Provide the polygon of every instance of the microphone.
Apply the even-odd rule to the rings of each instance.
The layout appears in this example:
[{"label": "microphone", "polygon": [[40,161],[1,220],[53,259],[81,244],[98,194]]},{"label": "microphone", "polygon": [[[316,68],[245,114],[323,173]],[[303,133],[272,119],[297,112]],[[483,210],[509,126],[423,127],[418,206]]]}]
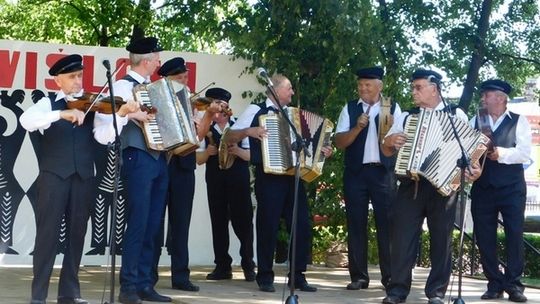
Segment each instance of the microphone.
[{"label": "microphone", "polygon": [[111,68],[109,60],[106,59],[102,61],[103,66],[104,66],[109,72]]},{"label": "microphone", "polygon": [[257,74],[266,81],[269,86],[273,86],[273,84],[267,72],[264,68],[261,67],[257,69]]}]

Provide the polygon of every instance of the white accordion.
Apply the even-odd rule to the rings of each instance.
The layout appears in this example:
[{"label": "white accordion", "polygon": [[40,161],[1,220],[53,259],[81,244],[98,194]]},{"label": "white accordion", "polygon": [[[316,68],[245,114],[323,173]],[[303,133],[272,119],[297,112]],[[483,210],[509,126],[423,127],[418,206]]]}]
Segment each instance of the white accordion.
[{"label": "white accordion", "polygon": [[[407,136],[406,144],[398,151],[395,169],[396,176],[406,176],[414,180],[418,180],[420,176],[426,178],[443,196],[448,196],[460,187],[460,169],[457,165],[457,161],[461,158],[461,151],[458,143],[454,136],[447,112],[425,109],[421,109],[419,114],[412,114],[408,116],[404,128],[404,132]],[[471,163],[477,162],[487,149],[490,140],[480,132],[470,127],[467,122],[454,116],[453,119],[460,139],[464,148],[471,158]]]},{"label": "white accordion", "polygon": [[[332,122],[311,112],[292,107],[288,107],[284,109],[299,133],[306,142],[307,149],[311,156],[308,157],[303,151],[300,154],[300,175],[303,180],[307,182],[311,182],[322,174],[325,157],[320,148],[330,145],[330,139],[334,126]],[[262,151],[264,172],[269,174],[286,175],[295,175],[294,167],[296,164],[296,152],[292,151],[291,143],[296,139],[294,133],[284,118],[279,114],[271,112],[259,117],[259,122],[268,132],[267,137],[262,140]]]},{"label": "white accordion", "polygon": [[148,148],[158,151],[169,151],[176,155],[186,155],[198,148],[198,143],[196,131],[192,116],[192,109],[187,88],[181,84],[166,78],[163,78],[149,84],[141,84],[134,87],[133,92],[135,99],[148,107],[156,108],[157,112],[154,119],[142,124],[141,127],[143,131]]}]

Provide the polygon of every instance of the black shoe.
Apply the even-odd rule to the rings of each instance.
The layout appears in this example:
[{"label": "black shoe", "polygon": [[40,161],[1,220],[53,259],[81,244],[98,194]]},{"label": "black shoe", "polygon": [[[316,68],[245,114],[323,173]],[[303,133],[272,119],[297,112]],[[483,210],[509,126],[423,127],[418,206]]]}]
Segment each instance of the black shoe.
[{"label": "black shoe", "polygon": [[263,292],[275,292],[275,289],[273,284],[271,283],[267,283],[269,284],[259,284],[259,290]]},{"label": "black shoe", "polygon": [[509,293],[509,301],[516,302],[527,302],[527,298],[521,291],[517,290],[516,290]]},{"label": "black shoe", "polygon": [[503,297],[503,293],[502,291],[498,292],[494,291],[489,291],[488,289],[481,297],[481,299],[485,300],[498,299],[499,299]]},{"label": "black shoe", "polygon": [[120,292],[118,299],[120,303],[127,304],[142,304],[142,301],[137,294],[138,293],[132,292]]},{"label": "black shoe", "polygon": [[62,297],[57,299],[57,303],[60,304],[88,304],[88,301],[85,300],[80,298],[72,298],[66,297]]},{"label": "black shoe", "polygon": [[206,275],[206,280],[228,280],[232,279],[232,273],[229,269],[229,271],[223,271],[215,270]]},{"label": "black shoe", "polygon": [[44,300],[38,300],[32,299],[30,302],[30,304],[46,304],[46,301]]},{"label": "black shoe", "polygon": [[254,270],[252,269],[246,270],[248,269],[243,269],[243,270],[245,281],[251,282],[255,281],[256,277],[256,274]]},{"label": "black shoe", "polygon": [[299,282],[295,284],[295,289],[297,289],[306,292],[316,292],[318,288],[311,285],[308,284],[307,281],[302,281],[304,282]]},{"label": "black shoe", "polygon": [[434,297],[429,298],[428,303],[429,304],[444,304],[444,302],[441,297],[436,296]]},{"label": "black shoe", "polygon": [[394,296],[386,296],[382,301],[383,304],[393,304],[404,303],[405,301],[405,299],[401,299],[400,297]]},{"label": "black shoe", "polygon": [[161,295],[154,290],[153,288],[148,286],[149,287],[146,287],[140,291],[138,291],[138,294],[141,299],[145,301],[156,302],[172,302],[172,300],[170,297]]},{"label": "black shoe", "polygon": [[353,281],[347,285],[346,289],[348,290],[352,290],[367,289],[369,285],[369,284],[367,281],[363,280],[356,280],[358,281]]},{"label": "black shoe", "polygon": [[200,288],[192,283],[191,281],[187,281],[179,284],[173,284],[172,288],[175,289],[186,291],[194,292],[198,292]]}]

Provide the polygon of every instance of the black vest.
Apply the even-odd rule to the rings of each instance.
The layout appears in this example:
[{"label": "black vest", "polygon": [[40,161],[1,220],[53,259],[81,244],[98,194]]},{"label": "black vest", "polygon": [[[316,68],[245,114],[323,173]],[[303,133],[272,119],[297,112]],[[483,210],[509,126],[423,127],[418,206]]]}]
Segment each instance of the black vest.
[{"label": "black vest", "polygon": [[[521,184],[525,183],[524,176],[524,169],[522,164],[503,164],[486,158],[482,174],[475,184],[485,187],[490,186],[499,187],[517,184]],[[511,119],[507,115],[494,133],[492,133],[493,145],[501,147],[508,148],[516,146],[516,129],[519,116],[520,115],[510,112]],[[476,122],[475,128],[478,129],[478,123]]]},{"label": "black vest", "polygon": [[[39,165],[40,170],[53,173],[64,179],[76,173],[80,175],[81,178],[86,179],[94,176],[94,150],[97,143],[94,138],[93,131],[94,112],[89,112],[86,116],[82,125],[74,127],[74,123],[61,119],[51,124],[49,128],[45,129],[41,138],[40,149],[41,155]],[[65,110],[67,106],[65,99],[54,101],[55,97],[50,100],[52,111],[59,110]]]},{"label": "black vest", "polygon": [[[368,128],[364,128],[355,139],[345,150],[345,168],[356,171],[362,167],[364,154],[365,144],[368,132]],[[358,117],[364,113],[362,103],[358,103],[358,99],[349,101],[347,105],[349,117],[349,124],[350,128],[356,127]],[[387,157],[383,155],[378,147],[381,163],[389,170],[393,170],[396,160],[396,156]],[[375,126],[378,133],[379,118],[379,114],[375,118]],[[395,102],[392,102],[391,111],[393,116],[396,107]]]}]

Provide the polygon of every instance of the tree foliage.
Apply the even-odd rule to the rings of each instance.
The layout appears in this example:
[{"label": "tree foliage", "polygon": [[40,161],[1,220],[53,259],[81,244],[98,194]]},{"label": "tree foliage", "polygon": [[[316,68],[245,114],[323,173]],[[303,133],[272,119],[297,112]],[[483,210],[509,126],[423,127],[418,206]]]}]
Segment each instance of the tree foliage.
[{"label": "tree foliage", "polygon": [[[540,74],[540,5],[537,0],[329,0],[162,0],[19,0],[16,5],[0,0],[0,38],[88,45],[125,46],[132,35],[157,35],[166,49],[174,50],[232,54],[253,61],[245,72],[251,72],[258,67],[266,67],[270,72],[284,73],[292,82],[295,90],[294,103],[336,121],[343,105],[349,100],[357,98],[355,71],[359,68],[372,65],[382,65],[386,71],[384,94],[393,97],[405,109],[410,105],[409,76],[414,69],[420,67],[438,68],[447,74],[446,83],[465,87],[459,104],[465,109],[474,104],[476,87],[481,80],[494,77],[504,78],[515,86],[518,95],[526,78]],[[343,160],[342,151],[337,151],[334,157],[326,162],[324,175],[310,186],[310,196],[316,213],[332,215],[332,225],[344,222],[341,196]]]}]

